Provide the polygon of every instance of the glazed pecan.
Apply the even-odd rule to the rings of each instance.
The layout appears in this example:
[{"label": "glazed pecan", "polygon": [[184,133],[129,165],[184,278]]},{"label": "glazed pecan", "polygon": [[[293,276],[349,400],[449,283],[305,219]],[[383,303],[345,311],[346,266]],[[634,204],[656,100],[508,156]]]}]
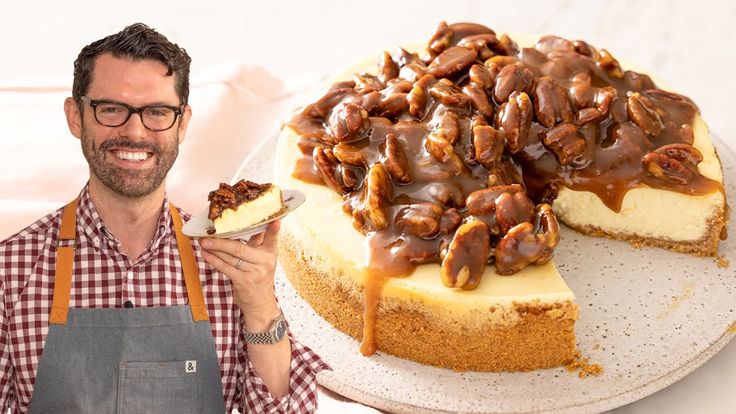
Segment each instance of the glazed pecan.
[{"label": "glazed pecan", "polygon": [[554,249],[558,244],[560,239],[560,227],[555,215],[550,205],[546,203],[538,204],[535,210],[535,228],[538,234],[543,235],[544,244],[544,248],[541,254],[534,262],[536,264],[544,264],[551,260]]},{"label": "glazed pecan", "polygon": [[469,102],[469,98],[458,89],[453,82],[447,79],[441,79],[429,89],[430,94],[436,99],[446,106],[459,107],[465,107]]},{"label": "glazed pecan", "polygon": [[359,189],[362,184],[363,179],[364,175],[364,170],[358,167],[342,164],[338,165],[338,170],[341,175],[342,181],[347,188],[351,191]]},{"label": "glazed pecan", "polygon": [[382,99],[381,94],[377,91],[371,91],[361,96],[354,101],[355,104],[360,106],[364,108],[368,114],[375,114],[379,107],[381,103]]},{"label": "glazed pecan", "polygon": [[551,35],[541,37],[534,46],[534,49],[546,55],[550,54],[551,52],[560,51],[566,52],[575,50],[572,42],[566,39],[557,36]]},{"label": "glazed pecan", "polygon": [[639,91],[644,91],[655,88],[655,84],[648,75],[639,73],[632,71],[628,70],[624,71],[623,80],[632,90]]},{"label": "glazed pecan", "polygon": [[413,82],[427,74],[427,67],[422,63],[409,63],[403,66],[402,66],[399,72],[399,77],[402,79]]},{"label": "glazed pecan", "polygon": [[475,126],[472,131],[473,137],[473,145],[475,149],[475,159],[485,167],[490,169],[500,160],[504,147],[505,143],[502,135],[492,127],[488,126]]},{"label": "glazed pecan", "polygon": [[447,140],[451,144],[455,144],[460,137],[460,132],[459,117],[455,111],[447,110],[442,115],[440,119],[439,126],[436,132],[439,136]]},{"label": "glazed pecan", "polygon": [[523,92],[527,94],[531,93],[535,78],[533,73],[521,63],[514,63],[503,67],[496,78],[494,89],[494,98],[497,103],[505,103],[513,92]]},{"label": "glazed pecan", "polygon": [[407,100],[407,93],[393,93],[382,100],[379,105],[378,110],[379,117],[394,118],[408,110],[409,104]]},{"label": "glazed pecan", "polygon": [[[483,65],[475,64],[470,68],[469,73],[470,83],[475,85],[484,90],[490,90],[494,86],[495,80],[495,76],[497,76],[498,72],[493,73],[489,68]],[[493,65],[499,70],[497,65]]]},{"label": "glazed pecan", "polygon": [[399,78],[395,78],[388,81],[386,85],[386,88],[382,91],[385,96],[395,93],[407,93],[411,91],[414,85],[414,82],[404,79]]},{"label": "glazed pecan", "polygon": [[338,173],[337,168],[339,162],[333,154],[331,148],[319,146],[314,148],[312,156],[319,175],[327,186],[337,193],[342,194],[347,193],[348,189],[342,181],[341,177]]},{"label": "glazed pecan", "polygon": [[628,96],[627,112],[632,121],[651,137],[656,137],[662,131],[664,127],[657,107],[651,99],[637,92]]},{"label": "glazed pecan", "polygon": [[492,57],[484,62],[484,66],[488,67],[490,71],[491,70],[495,70],[494,65],[497,69],[500,74],[500,70],[505,67],[519,62],[518,58],[514,56],[497,55]]},{"label": "glazed pecan", "polygon": [[578,109],[590,107],[594,104],[595,93],[592,87],[590,75],[587,73],[583,72],[575,75],[572,80],[569,90],[570,96],[573,103]]},{"label": "glazed pecan", "polygon": [[597,65],[607,73],[611,77],[617,79],[623,79],[623,73],[619,63],[606,49],[599,49],[596,54],[595,58]]},{"label": "glazed pecan", "polygon": [[692,145],[694,141],[694,132],[691,126],[687,124],[683,124],[680,128],[679,131],[681,138],[684,143]]},{"label": "glazed pecan", "polygon": [[384,228],[389,224],[388,212],[389,208],[388,205],[392,195],[392,189],[390,179],[384,166],[380,163],[376,163],[369,168],[366,180],[366,191],[365,200],[366,212],[365,216],[372,224],[372,229],[379,230]]},{"label": "glazed pecan", "polygon": [[583,136],[572,123],[564,122],[551,129],[545,131],[542,135],[542,139],[545,145],[553,151],[557,156],[558,160],[561,165],[568,165],[572,163],[575,157],[583,153],[586,146],[586,142]]},{"label": "glazed pecan", "polygon": [[489,98],[484,89],[472,83],[468,83],[463,89],[463,93],[469,97],[472,104],[482,115],[488,118],[493,118],[494,108],[492,104],[489,100]]},{"label": "glazed pecan", "polygon": [[427,94],[428,89],[438,80],[433,76],[428,74],[423,76],[414,83],[412,90],[408,93],[407,98],[409,105],[409,111],[411,115],[420,118],[424,115],[428,99]]},{"label": "glazed pecan", "polygon": [[449,45],[453,32],[448,26],[446,22],[442,21],[437,28],[435,32],[428,42],[427,49],[436,56],[446,50]]},{"label": "glazed pecan", "polygon": [[545,127],[550,128],[560,122],[573,122],[575,117],[572,106],[566,92],[558,83],[548,76],[543,76],[538,78],[535,84],[533,93],[535,114],[537,121]]},{"label": "glazed pecan", "polygon": [[451,76],[467,68],[475,61],[476,53],[463,47],[455,46],[447,49],[437,56],[429,65],[427,69],[428,73],[438,78],[443,78]]},{"label": "glazed pecan", "polygon": [[353,80],[355,83],[355,90],[360,94],[364,94],[375,91],[379,91],[383,89],[385,85],[381,82],[377,76],[366,73],[361,74],[353,74]]},{"label": "glazed pecan", "polygon": [[436,132],[430,132],[425,141],[425,147],[430,154],[438,161],[449,166],[454,175],[460,175],[466,168],[462,160],[454,151],[452,144],[446,139]]},{"label": "glazed pecan", "polygon": [[578,116],[575,122],[576,125],[581,126],[587,123],[600,121],[603,117],[603,115],[598,109],[594,108],[584,108],[578,111]]},{"label": "glazed pecan", "polygon": [[496,246],[494,254],[496,271],[502,275],[510,275],[519,272],[527,266],[542,258],[546,248],[546,241],[544,236],[535,234],[533,224],[528,222],[523,222],[511,228],[502,238]]},{"label": "glazed pecan", "polygon": [[509,229],[523,222],[531,222],[534,211],[534,205],[529,199],[524,192],[519,191],[513,193],[507,192],[503,192],[495,199],[495,215],[496,221],[500,228],[501,234],[507,233]]},{"label": "glazed pecan", "polygon": [[302,112],[303,114],[322,119],[326,119],[334,107],[348,97],[355,94],[353,88],[356,82],[350,81],[334,85],[317,101],[305,107]]},{"label": "glazed pecan", "polygon": [[593,58],[596,54],[597,50],[586,42],[581,40],[574,40],[573,43],[574,50],[579,53],[586,56]]},{"label": "glazed pecan", "polygon": [[303,134],[299,135],[296,141],[298,147],[301,153],[305,155],[311,155],[315,147],[322,145],[324,144],[321,137],[325,134]]},{"label": "glazed pecan", "polygon": [[616,90],[609,86],[601,88],[595,93],[594,104],[595,102],[595,107],[603,116],[607,116],[609,113],[610,107],[613,100],[616,96]]},{"label": "glazed pecan", "polygon": [[647,153],[643,158],[642,162],[646,170],[653,176],[674,184],[685,184],[689,182],[695,172],[697,174],[697,165],[703,159],[702,155],[693,145],[677,143],[663,146],[652,152]]},{"label": "glazed pecan", "polygon": [[512,184],[510,185],[503,185],[485,188],[471,192],[468,196],[465,203],[469,214],[474,216],[494,214],[496,206],[496,201],[499,196],[504,193],[516,194],[517,193],[523,193],[524,191],[523,187],[517,184]]},{"label": "glazed pecan", "polygon": [[332,147],[332,153],[337,160],[341,163],[356,166],[366,166],[370,160],[365,160],[365,153],[361,150],[362,146],[358,144],[347,143],[343,142]]},{"label": "glazed pecan", "polygon": [[468,49],[476,52],[478,58],[482,60],[486,60],[494,56],[494,52],[490,49],[498,47],[499,41],[494,34],[486,33],[482,34],[479,34],[467,36],[463,38],[458,42],[458,46],[464,47]]},{"label": "glazed pecan", "polygon": [[515,166],[510,161],[501,159],[501,161],[488,170],[487,186],[490,187],[504,185],[518,184],[522,182],[521,178]]},{"label": "glazed pecan", "polygon": [[522,149],[526,144],[533,117],[533,106],[528,96],[525,92],[513,92],[506,103],[502,104],[496,117],[495,124],[497,129],[503,131],[506,141],[506,147],[511,153],[515,153]]},{"label": "glazed pecan", "polygon": [[338,142],[351,142],[365,138],[364,134],[370,127],[370,123],[367,111],[363,107],[350,103],[347,104],[341,103],[333,109],[329,117],[328,124],[332,134]]},{"label": "glazed pecan", "polygon": [[519,51],[518,45],[506,34],[502,34],[499,39],[498,44],[493,47],[494,51],[501,55],[506,55],[508,56],[517,55]]},{"label": "glazed pecan", "polygon": [[455,287],[467,290],[475,289],[478,285],[485,269],[485,265],[490,252],[490,238],[487,225],[483,222],[474,220],[463,224],[457,229],[441,265],[441,278],[444,285],[448,287]]},{"label": "glazed pecan", "polygon": [[391,56],[388,52],[384,51],[381,56],[379,60],[378,69],[379,74],[378,77],[384,84],[390,80],[398,77],[399,73],[399,69],[398,65],[394,62]]},{"label": "glazed pecan", "polygon": [[440,221],[443,214],[443,210],[439,205],[431,203],[416,203],[400,209],[396,216],[395,221],[398,227],[404,232],[424,238],[431,238],[437,235],[440,230]]},{"label": "glazed pecan", "polygon": [[455,231],[456,228],[461,224],[462,220],[462,216],[458,212],[456,208],[450,208],[443,211],[442,215],[440,219],[440,231],[445,234],[449,234]]},{"label": "glazed pecan", "polygon": [[386,149],[385,147],[386,156],[384,161],[386,168],[391,176],[398,182],[402,184],[406,184],[412,181],[409,171],[409,164],[400,140],[392,133],[387,133],[386,136]]}]

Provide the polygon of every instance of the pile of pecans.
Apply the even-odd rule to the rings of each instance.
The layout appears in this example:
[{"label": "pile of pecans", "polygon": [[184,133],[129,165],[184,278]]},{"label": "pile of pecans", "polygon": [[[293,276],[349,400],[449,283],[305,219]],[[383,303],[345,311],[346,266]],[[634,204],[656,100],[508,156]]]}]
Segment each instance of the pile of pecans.
[{"label": "pile of pecans", "polygon": [[371,267],[392,275],[406,275],[420,263],[441,262],[441,279],[446,286],[474,290],[489,263],[502,275],[514,274],[530,264],[548,263],[560,238],[558,222],[550,206],[559,185],[596,192],[609,205],[634,182],[643,182],[655,187],[697,186],[703,179],[695,167],[702,157],[694,147],[691,121],[697,110],[689,99],[657,89],[647,76],[624,70],[606,49],[597,50],[586,43],[546,35],[532,48],[520,48],[508,37],[481,25],[466,23],[449,25],[441,23],[428,43],[426,58],[399,48],[393,55],[385,51],[379,58],[377,74],[356,74],[353,80],[335,83],[326,94],[294,116],[289,125],[299,135],[298,144],[303,155],[292,175],[303,180],[323,183],[344,197],[343,209],[352,216],[354,226],[369,237]]}]

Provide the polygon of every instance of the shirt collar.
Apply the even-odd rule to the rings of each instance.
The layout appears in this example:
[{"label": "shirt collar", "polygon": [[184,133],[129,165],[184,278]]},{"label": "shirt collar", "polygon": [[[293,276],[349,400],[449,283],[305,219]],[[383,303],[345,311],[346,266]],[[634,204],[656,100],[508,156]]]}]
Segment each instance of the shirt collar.
[{"label": "shirt collar", "polygon": [[[91,199],[89,193],[89,183],[81,191],[79,196],[77,216],[78,221],[77,226],[78,231],[81,230],[80,235],[84,235],[96,247],[103,250],[111,250],[118,254],[122,254],[120,247],[120,242],[117,238],[107,227],[100,217],[98,212]],[[168,197],[165,194],[162,212],[159,217],[157,230],[151,242],[146,250],[140,257],[139,260],[145,260],[149,258],[151,254],[158,250],[162,243],[170,238],[173,233],[173,223],[169,207]]]}]

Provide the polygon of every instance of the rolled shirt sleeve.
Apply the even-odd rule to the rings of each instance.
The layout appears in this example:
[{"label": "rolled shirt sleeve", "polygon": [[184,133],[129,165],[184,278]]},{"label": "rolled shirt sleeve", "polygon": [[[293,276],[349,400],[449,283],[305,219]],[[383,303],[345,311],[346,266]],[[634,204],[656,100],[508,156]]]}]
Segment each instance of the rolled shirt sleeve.
[{"label": "rolled shirt sleeve", "polygon": [[271,395],[266,385],[257,373],[248,357],[246,347],[241,334],[242,353],[240,357],[243,368],[243,374],[239,382],[242,398],[241,407],[245,408],[244,412],[251,413],[278,413],[291,414],[314,413],[317,408],[317,385],[316,376],[320,371],[331,368],[324,362],[310,348],[299,343],[289,334],[289,339],[291,343],[291,358],[289,388],[289,393],[279,399]]}]

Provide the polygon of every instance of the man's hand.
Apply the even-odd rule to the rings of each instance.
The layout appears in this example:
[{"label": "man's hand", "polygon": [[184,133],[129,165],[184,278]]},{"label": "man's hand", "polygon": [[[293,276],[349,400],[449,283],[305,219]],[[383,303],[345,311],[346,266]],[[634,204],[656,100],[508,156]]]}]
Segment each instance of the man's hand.
[{"label": "man's hand", "polygon": [[268,329],[271,321],[278,316],[279,312],[274,293],[274,277],[277,255],[277,237],[281,222],[275,221],[269,225],[265,232],[252,236],[247,243],[239,240],[233,240],[213,238],[206,238],[201,240],[201,245],[204,250],[204,259],[232,281],[234,299],[246,317],[246,327],[249,331],[256,332]]},{"label": "man's hand", "polygon": [[[228,277],[232,282],[234,298],[244,315],[245,328],[250,332],[262,332],[268,330],[272,322],[280,313],[274,291],[274,278],[277,255],[277,237],[281,222],[275,221],[269,225],[266,231],[250,238],[247,243],[237,240],[206,238],[201,240],[205,260]],[[255,370],[266,385],[269,391],[277,399],[289,393],[291,354],[291,342],[286,339],[274,344],[248,344],[248,355]]]}]

